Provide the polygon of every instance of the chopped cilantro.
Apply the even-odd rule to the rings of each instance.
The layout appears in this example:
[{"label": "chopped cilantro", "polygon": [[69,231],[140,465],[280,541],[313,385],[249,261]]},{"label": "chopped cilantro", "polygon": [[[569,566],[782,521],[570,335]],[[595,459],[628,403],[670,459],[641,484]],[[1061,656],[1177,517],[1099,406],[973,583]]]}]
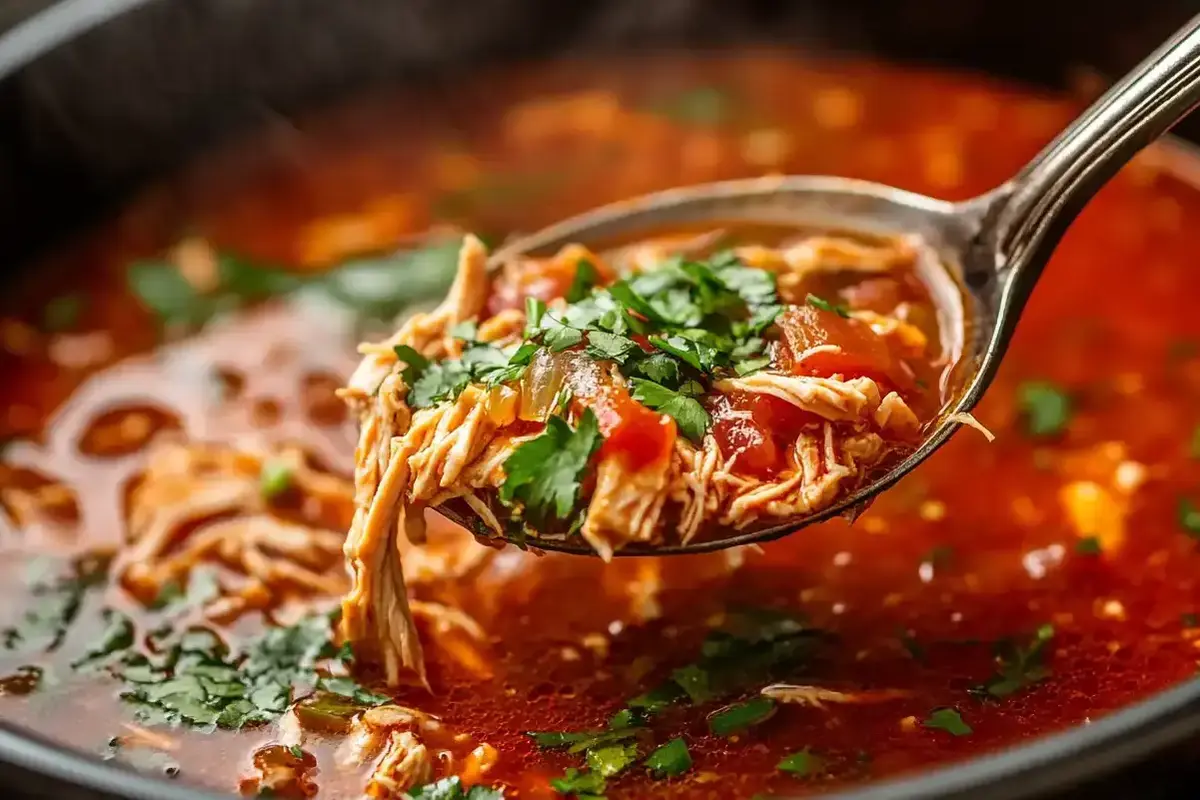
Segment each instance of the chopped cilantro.
[{"label": "chopped cilantro", "polygon": [[101,663],[132,646],[134,642],[134,624],[128,616],[112,609],[105,609],[103,615],[105,626],[97,642],[79,659],[73,663],[72,667],[77,669],[86,665]]},{"label": "chopped cilantro", "polygon": [[589,261],[581,258],[576,265],[576,270],[572,282],[565,295],[567,303],[576,303],[586,298],[599,280],[599,274],[595,266]]},{"label": "chopped cilantro", "polygon": [[1200,627],[1200,615],[1190,612],[1181,614],[1180,621],[1183,627],[1188,629]]},{"label": "chopped cilantro", "polygon": [[551,781],[551,787],[563,795],[575,797],[579,800],[601,800],[606,789],[606,780],[599,774],[574,768],[568,768],[563,776]]},{"label": "chopped cilantro", "polygon": [[738,733],[752,726],[762,723],[775,714],[776,703],[773,699],[761,696],[728,707],[711,716],[708,721],[709,730],[714,734],[727,737]]},{"label": "chopped cilantro", "polygon": [[291,745],[288,749],[289,753],[295,758],[300,759],[304,757],[304,752],[301,746],[297,744]]},{"label": "chopped cilantro", "polygon": [[577,429],[573,431],[565,421],[558,417],[548,417],[545,431],[537,437],[521,444],[504,463],[505,479],[499,494],[501,501],[509,505],[520,504],[525,518],[536,528],[544,530],[550,523],[566,521],[578,502],[583,476],[593,455],[603,441],[595,414],[587,408],[580,419]]},{"label": "chopped cilantro", "polygon": [[734,364],[734,370],[739,377],[744,377],[771,365],[772,359],[771,355],[764,355],[762,356],[745,359],[738,361]]},{"label": "chopped cilantro", "polygon": [[834,313],[843,318],[850,318],[849,310],[843,306],[832,303],[820,297],[810,293],[806,296],[806,301],[809,305],[821,310]]},{"label": "chopped cilantro", "polygon": [[540,327],[544,315],[547,309],[545,302],[535,297],[527,297],[525,301],[525,310],[526,320],[525,337],[532,337]]},{"label": "chopped cilantro", "polygon": [[78,616],[86,594],[91,590],[100,587],[106,578],[107,562],[82,559],[73,564],[68,574],[55,576],[40,576],[29,586],[28,593],[34,604],[24,612],[15,624],[0,631],[0,636],[4,649],[12,651],[41,649],[47,653],[58,649],[65,639],[69,628]]},{"label": "chopped cilantro", "polygon": [[406,364],[402,373],[405,383],[411,388],[430,366],[430,360],[408,345],[397,345],[393,349],[398,359]]},{"label": "chopped cilantro", "polygon": [[776,768],[781,771],[786,772],[798,778],[807,777],[818,774],[824,770],[824,761],[807,748],[786,756],[779,761]]},{"label": "chopped cilantro", "polygon": [[486,787],[479,785],[474,786],[467,790],[463,788],[461,780],[458,776],[450,776],[422,786],[409,789],[405,795],[410,800],[504,800],[504,789]]},{"label": "chopped cilantro", "polygon": [[680,430],[685,436],[694,441],[702,439],[711,421],[710,416],[700,403],[694,398],[642,379],[635,378],[631,380],[633,398],[650,408],[672,417],[678,425]]},{"label": "chopped cilantro", "polygon": [[272,721],[288,709],[295,685],[316,683],[315,662],[332,654],[330,619],[325,615],[314,615],[287,627],[270,628],[249,643],[243,651],[235,654],[216,633],[206,628],[191,628],[170,636],[173,641],[161,643],[149,656],[130,646],[109,669],[126,686],[120,698],[134,709],[137,720],[146,724],[167,723],[234,729]]},{"label": "chopped cilantro", "polygon": [[681,738],[675,738],[654,750],[644,763],[656,776],[678,776],[690,769],[693,763],[686,742]]},{"label": "chopped cilantro", "polygon": [[275,499],[287,492],[292,486],[292,469],[289,463],[280,459],[266,459],[260,468],[259,489],[261,496],[268,501]]},{"label": "chopped cilantro", "polygon": [[610,360],[622,365],[633,353],[640,352],[640,348],[634,340],[627,337],[596,330],[588,332],[588,339],[586,351],[589,356],[597,359]]},{"label": "chopped cilantro", "polygon": [[200,294],[173,265],[165,262],[144,261],[131,264],[127,271],[127,281],[131,291],[145,308],[156,314],[165,325],[192,326],[204,322],[214,311],[213,299]]},{"label": "chopped cilantro", "polygon": [[934,710],[922,723],[925,728],[944,731],[956,737],[966,736],[972,734],[973,730],[962,718],[958,711],[953,708],[946,707]]},{"label": "chopped cilantro", "polygon": [[657,352],[635,361],[632,366],[631,375],[640,377],[669,388],[679,386],[682,382],[679,363],[667,353]]},{"label": "chopped cilantro", "polygon": [[1046,650],[1054,635],[1054,627],[1048,623],[1038,628],[1029,644],[1022,647],[1011,639],[1002,639],[995,644],[994,653],[997,664],[997,673],[983,684],[972,689],[972,693],[982,697],[1005,698],[1050,677],[1050,669],[1045,663]]},{"label": "chopped cilantro", "polygon": [[349,260],[317,279],[317,288],[324,291],[339,304],[351,310],[361,319],[391,321],[412,305],[442,297],[451,285],[457,269],[458,256],[462,243],[461,238],[454,238],[413,249]]},{"label": "chopped cilantro", "polygon": [[455,339],[467,342],[474,342],[478,333],[478,327],[476,321],[472,319],[468,319],[454,324],[449,328],[448,332],[451,337]]},{"label": "chopped cilantro", "polygon": [[62,332],[74,328],[77,324],[82,313],[84,305],[84,298],[77,294],[66,294],[58,297],[48,302],[42,311],[42,330],[53,333]]},{"label": "chopped cilantro", "polygon": [[1065,432],[1072,414],[1072,405],[1070,397],[1063,389],[1050,382],[1038,380],[1024,382],[1017,387],[1017,406],[1025,421],[1027,433],[1034,438],[1054,437]]},{"label": "chopped cilantro", "polygon": [[429,365],[410,387],[408,402],[414,408],[430,407],[444,401],[455,401],[472,379],[469,370],[459,361],[444,361]]},{"label": "chopped cilantro", "polygon": [[1180,497],[1177,506],[1177,516],[1178,522],[1183,531],[1191,538],[1200,540],[1200,508],[1187,497]]},{"label": "chopped cilantro", "polygon": [[587,750],[586,761],[590,771],[604,778],[614,776],[632,765],[638,759],[638,748],[636,742],[628,741],[621,741],[592,748]]},{"label": "chopped cilantro", "polygon": [[372,692],[358,684],[354,679],[347,677],[327,677],[321,679],[317,684],[319,689],[350,699],[356,705],[362,707],[371,707],[381,705],[390,702],[390,698],[386,695]]},{"label": "chopped cilantro", "polygon": [[1075,544],[1075,552],[1080,555],[1091,556],[1101,555],[1102,551],[1102,546],[1098,537],[1094,536],[1086,536],[1077,540]]}]

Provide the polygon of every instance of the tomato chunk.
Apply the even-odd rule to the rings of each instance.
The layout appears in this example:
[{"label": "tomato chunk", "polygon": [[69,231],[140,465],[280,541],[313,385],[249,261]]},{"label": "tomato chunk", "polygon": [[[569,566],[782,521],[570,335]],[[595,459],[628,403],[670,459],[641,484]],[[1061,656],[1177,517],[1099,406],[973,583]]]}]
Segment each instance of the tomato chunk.
[{"label": "tomato chunk", "polygon": [[820,421],[816,417],[778,398],[755,393],[731,392],[709,400],[708,409],[713,419],[712,432],[723,455],[727,459],[737,456],[736,471],[762,478],[770,478],[786,467],[789,449],[804,425]]},{"label": "tomato chunk", "polygon": [[[903,374],[886,341],[875,333],[866,323],[809,305],[804,305],[790,309],[782,315],[779,321],[784,337],[776,357],[777,366],[790,373],[827,377],[837,374],[850,378],[866,376],[895,386],[899,383]],[[839,349],[806,354],[809,349],[831,344]]]},{"label": "tomato chunk", "polygon": [[613,383],[597,365],[583,356],[572,360],[567,379],[575,403],[584,408],[590,408],[596,416],[605,441],[600,450],[601,458],[616,456],[621,458],[630,470],[639,470],[669,458],[674,447],[677,432],[674,420],[669,416],[657,413],[633,399],[626,389]]}]

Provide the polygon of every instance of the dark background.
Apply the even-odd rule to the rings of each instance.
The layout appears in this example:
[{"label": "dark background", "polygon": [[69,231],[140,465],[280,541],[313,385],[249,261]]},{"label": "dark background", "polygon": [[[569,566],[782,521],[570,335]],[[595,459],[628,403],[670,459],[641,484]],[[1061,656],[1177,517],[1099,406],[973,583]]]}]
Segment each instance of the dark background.
[{"label": "dark background", "polygon": [[[749,43],[795,47],[817,53],[850,51],[991,72],[1046,86],[1065,87],[1084,75],[1116,78],[1200,8],[1200,0],[774,0],[189,0],[152,0],[12,71],[12,64],[39,50],[48,26],[22,24],[47,7],[64,14],[69,6],[113,9],[123,2],[0,1],[0,97],[0,269],[10,270],[79,224],[104,212],[134,187],[229,133],[313,108],[353,90],[391,81],[454,81],[455,75],[493,62],[566,53],[720,47]],[[1200,747],[1190,743],[1136,769],[1070,793],[1069,798],[1188,798],[1200,796]],[[0,797],[97,797],[71,793],[0,766]],[[1191,119],[1179,131],[1200,140],[1200,120]]]}]

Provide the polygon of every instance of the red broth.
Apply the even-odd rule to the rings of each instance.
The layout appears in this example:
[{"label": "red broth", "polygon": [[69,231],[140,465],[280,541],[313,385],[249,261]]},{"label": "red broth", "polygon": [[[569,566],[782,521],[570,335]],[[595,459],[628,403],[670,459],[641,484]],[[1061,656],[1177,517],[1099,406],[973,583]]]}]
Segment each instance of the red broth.
[{"label": "red broth", "polygon": [[[471,581],[418,584],[415,596],[460,607],[487,632],[474,669],[430,646],[432,695],[407,689],[397,697],[501,753],[486,781],[522,798],[554,797],[549,782],[583,757],[539,749],[523,731],[600,728],[623,704],[695,659],[701,641],[731,608],[750,606],[790,612],[824,633],[813,656],[789,681],[854,694],[860,703],[780,704],[770,720],[728,739],[708,732],[706,717],[722,704],[673,707],[650,724],[656,744],[682,735],[695,763],[684,776],[658,781],[639,765],[608,781],[607,797],[746,797],[830,789],[952,762],[1084,723],[1192,677],[1197,667],[1200,553],[1200,339],[1192,308],[1200,277],[1192,267],[1200,222],[1199,161],[1171,147],[1158,147],[1117,176],[1072,226],[1031,301],[1002,371],[977,414],[997,441],[966,431],[852,524],[834,521],[763,548],[710,556],[615,562],[505,550]],[[387,251],[446,225],[504,236],[601,203],[672,185],[772,172],[842,174],[954,199],[985,191],[1012,173],[1072,116],[1075,105],[969,75],[908,70],[875,63],[807,63],[783,55],[533,67],[481,76],[457,88],[452,99],[398,91],[265,133],[208,158],[51,258],[21,292],[9,292],[0,331],[0,435],[10,439],[0,468],[6,625],[35,605],[23,582],[46,558],[119,547],[126,537],[128,484],[144,469],[151,434],[178,428],[195,441],[298,442],[333,471],[349,472],[355,431],[331,393],[354,365],[357,331],[314,286],[219,316],[196,334],[163,344],[155,315],[127,288],[130,262],[155,258],[186,233],[256,261],[312,277],[358,254]],[[47,670],[35,692],[21,679],[0,683],[4,718],[98,754],[132,716],[113,678],[70,666],[99,636],[101,604],[155,619],[115,581],[90,591],[58,650],[0,652],[4,674],[35,663]],[[210,732],[162,727],[172,746],[135,764],[186,781],[233,792],[251,771],[252,751],[280,737],[272,726]],[[336,736],[304,740],[317,759],[320,798],[360,797],[366,772],[335,767]],[[1043,649],[996,698],[971,693],[998,673],[993,644],[1008,637],[1027,649],[1042,629]],[[825,764],[800,778],[776,768],[782,757],[807,748]],[[250,613],[224,631],[231,641],[253,635],[262,623]],[[953,708],[969,732],[935,727],[941,708]],[[333,530],[347,522],[335,509],[322,522]]]}]

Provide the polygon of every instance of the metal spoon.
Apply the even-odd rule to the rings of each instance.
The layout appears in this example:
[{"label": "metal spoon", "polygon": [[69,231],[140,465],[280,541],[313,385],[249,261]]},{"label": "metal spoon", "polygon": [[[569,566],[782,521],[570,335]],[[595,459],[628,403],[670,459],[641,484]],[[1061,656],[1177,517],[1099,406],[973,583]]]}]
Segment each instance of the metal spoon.
[{"label": "metal spoon", "polygon": [[[520,255],[551,252],[568,243],[624,240],[672,226],[747,221],[890,235],[914,232],[931,248],[920,267],[941,307],[962,314],[959,329],[964,380],[921,446],[892,469],[822,512],[721,538],[680,545],[628,545],[618,555],[676,554],[708,551],[780,538],[808,525],[860,509],[940,448],[960,424],[947,417],[972,409],[994,377],[1026,301],[1066,228],[1088,201],[1130,159],[1200,104],[1200,19],[1198,15],[1095,102],[1012,179],[986,194],[960,203],[950,203],[879,184],[842,178],[805,176],[732,181],[674,189],[606,206],[564,221],[513,242],[494,254],[494,265]],[[590,548],[578,537],[530,542],[539,548],[591,554]],[[462,515],[446,509],[450,517],[465,525]]]}]

